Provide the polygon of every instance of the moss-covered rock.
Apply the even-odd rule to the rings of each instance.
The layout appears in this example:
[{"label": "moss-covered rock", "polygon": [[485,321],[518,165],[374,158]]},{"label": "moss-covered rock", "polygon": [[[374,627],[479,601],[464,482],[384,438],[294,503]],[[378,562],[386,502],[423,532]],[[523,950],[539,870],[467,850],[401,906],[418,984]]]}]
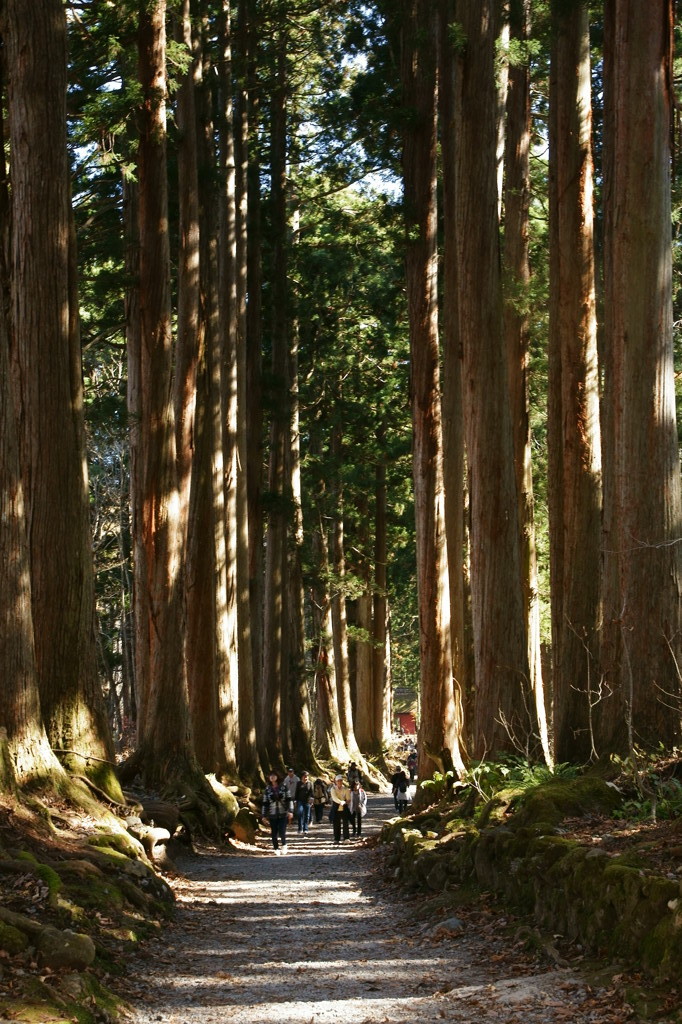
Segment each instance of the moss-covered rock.
[{"label": "moss-covered rock", "polygon": [[247,807],[241,807],[231,825],[230,830],[236,839],[250,845],[254,845],[259,825],[259,821],[257,815]]},{"label": "moss-covered rock", "polygon": [[641,963],[659,978],[682,973],[682,883],[644,872],[633,857],[614,857],[606,851],[558,834],[557,827],[563,818],[612,811],[621,803],[621,793],[596,776],[551,782],[529,791],[509,789],[487,804],[475,826],[448,813],[435,827],[439,834],[435,840],[433,814],[394,820],[383,827],[382,839],[393,847],[389,859],[401,879],[411,887],[438,894],[472,883],[503,896],[517,909],[532,916],[542,929],[580,942],[587,951]]},{"label": "moss-covered rock", "polygon": [[24,951],[30,943],[27,935],[17,928],[10,924],[0,921],[0,949],[12,956]]},{"label": "moss-covered rock", "polygon": [[215,775],[207,775],[207,780],[214,794],[217,798],[222,807],[224,816],[223,820],[228,824],[235,820],[239,812],[239,804],[237,798],[231,789],[219,782]]},{"label": "moss-covered rock", "polygon": [[73,932],[69,930],[62,931],[51,927],[46,927],[41,932],[36,943],[37,952],[43,965],[55,969],[64,968],[83,969],[91,965],[94,961],[96,952],[94,943],[89,936]]}]

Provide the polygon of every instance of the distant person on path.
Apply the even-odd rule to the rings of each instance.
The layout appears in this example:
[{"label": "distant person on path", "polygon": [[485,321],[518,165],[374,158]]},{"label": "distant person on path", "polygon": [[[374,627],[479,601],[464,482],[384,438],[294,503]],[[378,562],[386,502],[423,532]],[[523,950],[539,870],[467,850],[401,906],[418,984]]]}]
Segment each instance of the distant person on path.
[{"label": "distant person on path", "polygon": [[325,805],[328,803],[328,789],[325,780],[318,776],[313,785],[314,811],[316,824],[320,824],[323,818]]},{"label": "distant person on path", "polygon": [[342,828],[344,842],[349,841],[349,819],[348,802],[350,798],[350,791],[344,784],[343,776],[339,773],[335,779],[330,791],[331,806],[330,817],[333,826],[334,838],[334,845],[340,845]]},{"label": "distant person on path", "polygon": [[394,800],[394,805],[397,812],[399,809],[398,792],[407,790],[408,778],[403,768],[398,768],[391,777],[392,792]]},{"label": "distant person on path", "polygon": [[407,759],[407,767],[409,772],[410,782],[414,782],[416,776],[417,768],[417,754],[415,750],[412,750],[409,755]]},{"label": "distant person on path", "polygon": [[312,810],[314,798],[313,793],[313,785],[310,781],[308,772],[302,771],[301,778],[296,788],[295,800],[295,804],[298,823],[298,832],[301,834],[308,834],[312,814]]},{"label": "distant person on path", "polygon": [[296,797],[296,789],[300,780],[298,776],[295,774],[294,769],[290,767],[288,770],[283,782],[283,788],[288,797],[291,801],[295,801]]},{"label": "distant person on path", "polygon": [[362,775],[355,761],[351,761],[347,773],[347,778],[349,786],[351,786],[353,782],[357,782],[359,785],[362,781]]},{"label": "distant person on path", "polygon": [[264,791],[262,803],[262,820],[270,825],[273,849],[278,856],[287,853],[286,831],[288,822],[293,819],[293,804],[280,783],[277,771],[272,771],[269,776],[269,782]]},{"label": "distant person on path", "polygon": [[353,837],[360,837],[362,833],[362,819],[366,813],[367,803],[367,798],[365,790],[359,782],[353,781],[350,786],[350,797],[348,803],[349,816]]},{"label": "distant person on path", "polygon": [[399,814],[405,814],[410,797],[408,789],[409,781],[404,771],[401,771],[399,774],[395,796],[396,806]]}]

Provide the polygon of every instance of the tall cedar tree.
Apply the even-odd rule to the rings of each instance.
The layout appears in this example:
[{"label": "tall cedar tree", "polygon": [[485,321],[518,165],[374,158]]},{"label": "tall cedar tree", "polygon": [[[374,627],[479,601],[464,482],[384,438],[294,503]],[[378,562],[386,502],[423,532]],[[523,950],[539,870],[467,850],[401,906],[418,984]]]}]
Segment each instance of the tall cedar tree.
[{"label": "tall cedar tree", "polygon": [[[20,784],[49,776],[59,766],[50,748],[42,721],[37,683],[31,604],[30,572],[23,489],[19,465],[17,429],[9,366],[9,342],[6,318],[8,284],[4,256],[5,244],[0,248],[0,562],[5,568],[4,583],[0,590],[0,675],[4,682],[0,690],[0,720],[5,731],[12,767],[9,773],[0,765],[0,788],[6,790]],[[3,214],[7,212],[7,195],[3,157],[3,168],[0,201]],[[8,225],[8,217],[2,216],[2,224]]]},{"label": "tall cedar tree", "polygon": [[[94,585],[86,471],[75,251],[66,133],[66,16],[60,0],[42,0],[30,6],[10,0],[4,4],[3,33],[7,69],[11,191],[11,249],[10,346],[14,407],[18,412],[19,463],[24,494],[30,568],[30,585],[36,668],[43,717],[52,746],[64,751],[79,770],[92,774],[92,765],[113,761],[113,749],[98,679],[95,630]],[[111,774],[99,773],[99,781],[121,793]],[[89,754],[102,761],[87,761]]]},{"label": "tall cedar tree", "polygon": [[410,336],[412,421],[413,425],[413,469],[416,521],[421,673],[420,776],[429,777],[435,769],[462,764],[460,748],[462,731],[461,700],[454,700],[450,628],[450,608],[447,553],[445,535],[438,335],[437,273],[436,134],[438,27],[437,9],[430,0],[411,0],[402,4],[401,75],[405,116],[403,135],[403,166],[406,226],[406,272]]},{"label": "tall cedar tree", "polygon": [[158,784],[189,771],[193,764],[185,670],[182,574],[183,566],[182,524],[180,520],[171,381],[172,345],[166,137],[166,2],[140,5],[138,39],[139,79],[142,90],[138,160],[139,186],[139,306],[140,328],[139,367],[139,407],[130,411],[139,419],[139,445],[136,486],[139,490],[140,528],[145,552],[144,577],[136,579],[138,595],[141,589],[146,599],[140,611],[146,618],[137,637],[148,647],[148,676],[137,681],[145,688],[144,714],[139,723],[141,768],[148,784]]},{"label": "tall cedar tree", "polygon": [[677,444],[673,366],[670,131],[673,106],[672,53],[673,0],[608,0],[605,6],[605,162],[604,173],[605,235],[605,423],[604,550],[605,570],[603,671],[614,698],[602,704],[601,752],[630,752],[635,744],[669,748],[680,741],[680,666],[682,662],[682,635],[680,617],[681,522],[679,453]]},{"label": "tall cedar tree", "polygon": [[272,250],[271,263],[271,415],[269,435],[268,494],[267,523],[265,537],[265,578],[261,731],[270,766],[280,765],[283,755],[283,732],[282,683],[286,667],[286,601],[285,570],[287,555],[288,496],[285,487],[285,449],[289,442],[288,348],[289,334],[287,275],[288,252],[287,229],[287,154],[288,32],[283,22],[277,28],[274,49],[274,79],[271,97],[270,154],[271,217],[270,226]]},{"label": "tall cedar tree", "polygon": [[468,724],[471,718],[466,705],[471,695],[468,681],[465,631],[466,611],[465,588],[465,472],[462,388],[462,364],[460,350],[458,312],[455,177],[456,129],[455,125],[456,69],[455,55],[449,27],[454,19],[454,0],[440,0],[439,116],[441,127],[443,229],[442,332],[443,373],[442,396],[445,512],[449,573],[450,627],[454,688],[462,694],[465,708],[464,721]]},{"label": "tall cedar tree", "polygon": [[520,528],[521,582],[526,619],[530,688],[533,697],[539,737],[545,760],[551,763],[545,694],[541,661],[540,608],[534,510],[529,403],[530,337],[527,296],[530,279],[529,251],[530,145],[531,137],[530,66],[527,47],[530,30],[530,0],[511,0],[509,7],[509,43],[515,52],[509,62],[506,104],[503,204],[504,212],[504,245],[503,249],[504,291],[504,321],[508,365],[516,482]]},{"label": "tall cedar tree", "polygon": [[498,100],[495,79],[496,4],[489,0],[458,0],[456,11],[463,35],[458,64],[456,183],[459,321],[463,360],[463,402],[470,487],[471,595],[475,682],[474,754],[477,758],[526,746],[536,732],[529,682],[526,631],[521,585],[519,516],[514,469],[511,415],[506,367],[499,257],[498,197],[496,175],[496,113]]},{"label": "tall cedar tree", "polygon": [[588,759],[592,753],[593,735],[592,716],[598,699],[597,634],[599,622],[600,580],[596,569],[600,560],[601,474],[593,222],[593,177],[591,135],[591,99],[588,7],[584,0],[557,0],[553,6],[550,95],[550,316],[548,405],[550,552],[555,755],[559,761]]}]

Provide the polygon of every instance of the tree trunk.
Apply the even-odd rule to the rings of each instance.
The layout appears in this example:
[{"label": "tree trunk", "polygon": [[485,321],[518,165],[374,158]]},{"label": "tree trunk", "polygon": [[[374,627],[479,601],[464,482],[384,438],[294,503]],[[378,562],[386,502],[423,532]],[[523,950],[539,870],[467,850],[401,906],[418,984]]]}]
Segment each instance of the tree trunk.
[{"label": "tree trunk", "polygon": [[354,575],[363,582],[363,590],[355,601],[354,677],[353,729],[356,740],[361,751],[366,754],[377,751],[376,718],[375,709],[376,701],[373,671],[374,667],[373,640],[373,589],[367,553],[370,546],[368,524],[370,520],[369,504],[364,495],[360,495],[357,500],[359,531],[356,547],[361,553],[358,557],[358,563],[354,568]]},{"label": "tree trunk", "polygon": [[140,755],[146,784],[157,785],[183,774],[192,763],[184,656],[184,632],[182,592],[183,547],[179,517],[174,423],[171,390],[171,312],[166,155],[165,2],[141,5],[139,25],[139,75],[143,98],[140,116],[139,168],[140,394],[140,444],[141,528],[144,545],[149,618],[146,627],[149,645],[149,669]]},{"label": "tree trunk", "polygon": [[[375,549],[374,553],[375,575],[372,618],[374,662],[373,666],[374,710],[375,715],[374,732],[380,749],[386,749],[390,741],[392,732],[391,713],[391,684],[388,633],[388,590],[387,505],[386,464],[380,460],[375,468]],[[380,430],[380,441],[384,433]]]},{"label": "tree trunk", "polygon": [[420,634],[421,723],[419,732],[420,778],[427,778],[446,761],[462,767],[460,748],[462,732],[461,701],[454,699],[451,649],[448,566],[445,535],[438,338],[436,184],[436,135],[438,28],[437,8],[428,0],[411,0],[403,4],[401,75],[404,105],[410,113],[403,130],[403,168],[407,233],[406,268],[410,338],[413,457]]},{"label": "tree trunk", "polygon": [[330,594],[326,582],[329,578],[328,546],[324,528],[324,517],[320,513],[313,535],[314,580],[312,590],[313,623],[316,646],[315,661],[316,715],[316,745],[321,757],[339,764],[347,763],[348,753],[344,742],[338,707]]},{"label": "tree trunk", "polygon": [[552,646],[555,754],[558,760],[588,760],[593,750],[591,717],[599,683],[595,648],[599,618],[600,582],[596,569],[600,561],[600,444],[593,218],[593,172],[591,142],[591,106],[588,7],[578,0],[570,8],[564,3],[555,3],[550,91],[550,359],[548,408],[549,428],[549,489],[552,616]]},{"label": "tree trunk", "polygon": [[291,433],[286,460],[287,488],[292,497],[293,524],[288,548],[287,569],[287,585],[288,631],[289,635],[287,675],[288,728],[290,748],[288,752],[289,759],[312,768],[314,760],[310,715],[310,703],[306,676],[304,591],[302,557],[304,542],[302,500],[299,409],[298,366],[298,327],[294,324],[290,357]]},{"label": "tree trunk", "polygon": [[13,766],[11,780],[1,778],[5,791],[16,782],[20,784],[41,780],[60,768],[51,750],[42,722],[36,672],[31,601],[29,552],[26,531],[24,495],[19,466],[17,430],[9,367],[9,341],[6,315],[8,304],[8,281],[5,254],[7,250],[5,231],[9,225],[7,187],[4,158],[0,156],[2,170],[0,194],[0,221],[4,226],[0,244],[0,563],[5,567],[0,596],[0,677],[3,681],[0,691],[0,727],[6,731],[9,752]]},{"label": "tree trunk", "polygon": [[458,80],[456,205],[457,215],[459,321],[463,358],[463,389],[466,439],[470,484],[471,532],[471,588],[476,698],[473,754],[478,758],[509,750],[528,750],[537,731],[529,688],[526,632],[521,587],[518,508],[514,472],[511,418],[504,341],[499,256],[496,171],[496,111],[494,5],[490,0],[458,0],[457,12],[467,43],[460,55]]},{"label": "tree trunk", "polygon": [[260,87],[256,73],[257,43],[257,0],[244,0],[242,9],[245,26],[246,98],[248,115],[247,194],[248,214],[246,264],[248,302],[246,310],[246,392],[248,399],[245,410],[246,424],[246,460],[245,464],[249,531],[248,569],[254,704],[257,748],[263,768],[268,771],[267,758],[262,730],[263,676],[264,570],[263,506],[262,501],[263,473],[262,328],[262,229],[258,135],[260,127]]},{"label": "tree trunk", "polygon": [[263,674],[262,701],[262,734],[270,765],[280,764],[282,757],[282,696],[281,687],[284,668],[284,632],[286,591],[284,574],[287,552],[287,511],[285,505],[285,448],[289,442],[289,403],[288,388],[287,243],[286,174],[287,141],[286,122],[287,98],[285,29],[281,29],[277,44],[277,79],[272,98],[271,153],[272,233],[272,407],[270,429],[269,474],[268,480],[269,500],[266,535]]},{"label": "tree trunk", "polygon": [[[11,277],[10,331],[11,373],[15,407],[18,411],[18,443],[28,536],[35,660],[42,713],[52,746],[113,761],[113,750],[97,672],[93,567],[89,518],[75,265],[75,249],[66,138],[66,17],[60,0],[42,0],[30,6],[10,0],[4,5],[3,40],[8,78],[8,117],[11,160]],[[121,794],[111,775],[106,781],[99,772],[99,784]],[[90,766],[78,759],[77,768],[92,774]]]},{"label": "tree trunk", "polygon": [[[540,648],[540,614],[535,533],[528,384],[529,364],[529,325],[527,303],[530,274],[528,255],[529,209],[530,95],[530,72],[528,59],[511,61],[508,79],[504,199],[504,247],[503,262],[505,291],[504,316],[509,378],[516,486],[520,527],[521,581],[526,621],[530,688],[533,695],[540,744],[546,763],[552,763],[548,731]],[[526,46],[530,28],[530,0],[509,0],[509,30],[512,45]]]},{"label": "tree trunk", "polygon": [[[465,624],[466,610],[464,582],[466,553],[465,518],[465,465],[461,359],[458,316],[456,217],[455,189],[456,145],[455,105],[456,98],[455,59],[447,28],[454,18],[454,0],[440,0],[439,114],[441,123],[443,222],[442,348],[443,370],[442,396],[445,530],[447,542],[450,613],[450,632],[453,678],[453,699],[462,701],[469,688],[467,665]],[[462,749],[467,745],[462,737]],[[464,722],[468,716],[463,712]]]},{"label": "tree trunk", "polygon": [[646,4],[625,0],[606,5],[605,66],[606,123],[605,232],[605,402],[611,477],[605,491],[605,579],[613,584],[606,594],[603,672],[616,698],[604,706],[599,753],[631,752],[635,746],[671,749],[680,739],[680,674],[682,635],[680,628],[680,577],[681,543],[680,468],[676,434],[672,318],[671,190],[672,42],[673,6],[671,0],[651,0]]},{"label": "tree trunk", "polygon": [[237,505],[238,446],[237,427],[237,362],[238,328],[236,180],[232,88],[232,38],[230,0],[222,0],[220,99],[221,105],[220,130],[220,162],[222,171],[219,232],[220,272],[219,303],[220,317],[220,363],[222,426],[221,444],[224,479],[223,525],[225,545],[223,602],[217,608],[220,671],[218,685],[221,757],[231,772],[236,772],[236,754],[238,742],[238,719],[239,673],[237,549],[238,538]]},{"label": "tree trunk", "polygon": [[179,230],[177,339],[173,380],[178,472],[178,488],[180,499],[180,520],[186,537],[194,439],[193,435],[196,392],[200,306],[200,247],[196,102],[195,97],[200,71],[192,36],[190,0],[183,0],[177,35],[194,58],[179,87],[177,99],[178,143],[177,157],[178,166]]},{"label": "tree trunk", "polygon": [[249,210],[248,177],[250,148],[249,137],[248,62],[250,26],[248,0],[239,0],[236,38],[239,57],[236,76],[235,132],[235,158],[237,213],[237,442],[238,456],[237,479],[237,560],[239,671],[239,753],[238,760],[241,776],[247,780],[255,780],[260,772],[256,739],[256,721],[253,631],[253,619],[250,592],[250,540],[257,525],[251,520],[248,496],[249,454],[249,411],[252,399],[249,388],[248,365],[248,307],[251,300],[248,283],[248,232]]}]

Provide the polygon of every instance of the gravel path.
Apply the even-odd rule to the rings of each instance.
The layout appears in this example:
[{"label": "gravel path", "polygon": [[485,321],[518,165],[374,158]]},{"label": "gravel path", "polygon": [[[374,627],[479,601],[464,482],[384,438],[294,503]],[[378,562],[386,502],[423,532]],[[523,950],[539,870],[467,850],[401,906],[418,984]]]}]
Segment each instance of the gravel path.
[{"label": "gravel path", "polygon": [[[277,858],[263,840],[257,848],[194,857],[181,865],[183,874],[172,882],[179,904],[177,921],[133,963],[128,995],[135,1008],[132,1024],[388,1024],[474,1021],[481,1024],[616,1024],[637,1019],[625,1011],[614,992],[593,989],[575,973],[529,956],[511,943],[498,909],[461,914],[462,932],[449,932],[423,916],[423,900],[409,895],[376,873],[380,855],[355,840],[334,848],[327,819],[306,838],[289,831],[289,855]],[[364,826],[367,835],[378,832],[382,819],[393,813],[390,797],[372,797]]]}]

